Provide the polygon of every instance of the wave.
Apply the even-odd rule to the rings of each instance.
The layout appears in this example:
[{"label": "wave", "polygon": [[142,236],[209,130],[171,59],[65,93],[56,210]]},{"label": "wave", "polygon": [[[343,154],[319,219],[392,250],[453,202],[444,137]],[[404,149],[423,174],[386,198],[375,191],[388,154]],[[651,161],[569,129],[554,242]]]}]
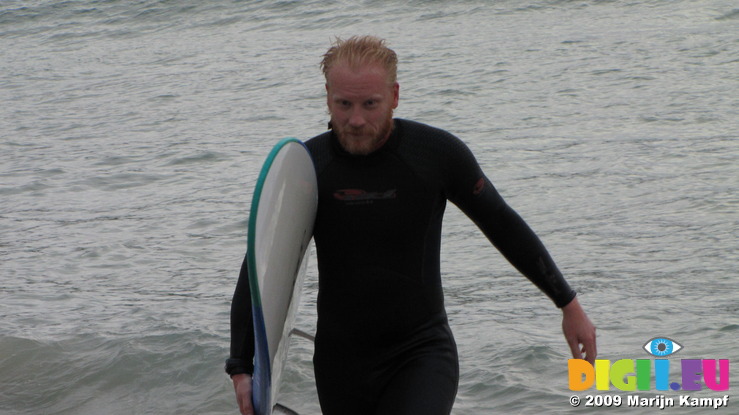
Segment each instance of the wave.
[{"label": "wave", "polygon": [[228,381],[221,369],[225,351],[221,341],[211,338],[204,342],[203,333],[180,333],[167,334],[148,334],[137,337],[108,338],[97,335],[79,335],[56,341],[40,341],[29,338],[11,337],[0,338],[0,388],[5,396],[0,403],[0,413],[32,414],[167,413],[223,413],[234,408],[227,395],[222,392]]},{"label": "wave", "polygon": [[716,20],[732,20],[739,19],[739,9],[734,9],[716,18]]}]

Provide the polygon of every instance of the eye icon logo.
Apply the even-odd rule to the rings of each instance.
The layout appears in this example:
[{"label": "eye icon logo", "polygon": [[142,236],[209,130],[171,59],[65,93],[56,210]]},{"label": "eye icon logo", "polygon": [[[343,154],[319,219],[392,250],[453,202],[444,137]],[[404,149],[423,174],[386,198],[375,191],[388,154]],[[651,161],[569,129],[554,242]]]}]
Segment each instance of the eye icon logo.
[{"label": "eye icon logo", "polygon": [[682,349],[681,345],[675,341],[671,340],[667,338],[660,337],[656,337],[648,341],[643,347],[646,352],[654,356],[661,357],[665,357],[673,354]]}]

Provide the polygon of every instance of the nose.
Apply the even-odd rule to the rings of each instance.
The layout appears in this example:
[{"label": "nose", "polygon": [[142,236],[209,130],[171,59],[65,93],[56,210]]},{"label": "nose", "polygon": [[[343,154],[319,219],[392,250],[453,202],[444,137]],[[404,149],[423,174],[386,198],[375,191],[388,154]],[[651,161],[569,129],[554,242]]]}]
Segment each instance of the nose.
[{"label": "nose", "polygon": [[365,125],[366,122],[364,117],[360,109],[354,109],[351,114],[349,118],[349,125],[354,128],[359,128]]}]

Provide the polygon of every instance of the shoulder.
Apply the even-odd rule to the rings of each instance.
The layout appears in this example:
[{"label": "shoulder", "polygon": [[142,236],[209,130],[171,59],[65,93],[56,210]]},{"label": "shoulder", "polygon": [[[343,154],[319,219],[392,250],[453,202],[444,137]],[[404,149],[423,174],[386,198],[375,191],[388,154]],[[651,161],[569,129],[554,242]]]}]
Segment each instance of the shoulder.
[{"label": "shoulder", "polygon": [[429,152],[438,153],[446,158],[462,154],[466,157],[469,156],[470,151],[467,145],[459,138],[446,130],[418,122],[402,119],[396,119],[397,125],[403,136],[403,145],[407,150],[416,151],[422,151],[425,147]]},{"label": "shoulder", "polygon": [[313,159],[317,172],[320,172],[323,168],[331,160],[331,132],[327,131],[308,140],[305,143]]},{"label": "shoulder", "polygon": [[474,157],[468,146],[459,138],[453,134],[443,129],[414,121],[402,119],[396,119],[397,126],[402,136],[399,152],[414,158],[420,157],[426,159],[443,160],[442,164],[450,164],[455,165],[459,163],[471,163],[476,164]]},{"label": "shoulder", "polygon": [[410,120],[397,118],[395,120],[397,128],[402,132],[404,138],[416,139],[435,140],[445,141],[448,140],[458,140],[454,135],[445,130],[426,124]]},{"label": "shoulder", "polygon": [[318,150],[322,147],[328,145],[330,141],[331,131],[327,131],[323,133],[309,139],[305,141],[306,147],[311,151]]},{"label": "shoulder", "polygon": [[471,194],[479,184],[484,175],[475,157],[469,148],[462,140],[445,130],[420,123],[400,119],[398,126],[401,131],[402,139],[398,151],[399,155],[423,177],[428,177],[442,186],[447,197],[456,202],[459,195]]}]

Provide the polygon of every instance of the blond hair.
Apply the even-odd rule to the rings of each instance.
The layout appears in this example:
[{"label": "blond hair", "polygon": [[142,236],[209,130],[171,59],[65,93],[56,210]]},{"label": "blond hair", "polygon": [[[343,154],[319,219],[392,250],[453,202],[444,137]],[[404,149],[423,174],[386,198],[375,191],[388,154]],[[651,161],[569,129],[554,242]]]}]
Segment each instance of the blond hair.
[{"label": "blond hair", "polygon": [[332,67],[338,63],[346,63],[352,68],[356,68],[361,65],[374,64],[379,64],[387,71],[389,84],[394,84],[397,80],[397,56],[395,52],[387,47],[384,40],[374,36],[354,36],[345,40],[338,38],[324,55],[320,65],[328,83],[328,74]]}]

